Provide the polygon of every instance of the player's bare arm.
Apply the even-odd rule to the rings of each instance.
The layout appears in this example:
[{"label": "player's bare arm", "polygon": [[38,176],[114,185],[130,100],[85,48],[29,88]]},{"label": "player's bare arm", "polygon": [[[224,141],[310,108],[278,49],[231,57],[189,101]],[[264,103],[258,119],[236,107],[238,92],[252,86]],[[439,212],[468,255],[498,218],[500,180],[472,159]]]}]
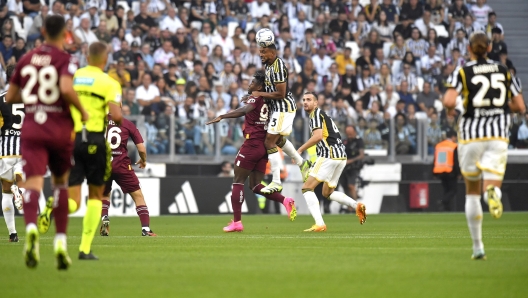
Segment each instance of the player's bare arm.
[{"label": "player's bare arm", "polygon": [[111,101],[108,105],[110,114],[112,115],[112,120],[118,125],[120,125],[122,121],[123,117],[122,115],[120,103]]},{"label": "player's bare arm", "polygon": [[134,164],[139,165],[140,168],[143,169],[146,167],[147,155],[146,147],[145,147],[144,143],[140,143],[136,145],[140,158],[141,159]]},{"label": "player's bare arm", "polygon": [[277,90],[278,91],[268,93],[266,92],[254,91],[252,92],[252,96],[259,97],[265,97],[266,99],[277,100],[283,100],[286,96],[287,90],[287,86],[286,82],[282,82],[284,83],[276,83],[275,86]]},{"label": "player's bare arm", "polygon": [[519,113],[524,114],[526,110],[526,109],[524,101],[523,96],[522,94],[517,94],[519,95],[514,96],[509,104],[510,110],[515,113]]},{"label": "player's bare arm", "polygon": [[231,118],[238,118],[243,116],[250,112],[254,109],[254,105],[245,105],[245,106],[231,112],[221,115],[210,121],[205,124],[207,125],[215,123],[216,123],[222,120],[222,119]]},{"label": "player's bare arm", "polygon": [[444,95],[443,100],[443,104],[447,111],[448,112],[449,112],[455,109],[456,105],[456,100],[459,95],[458,91],[457,90],[453,88],[449,88]]},{"label": "player's bare arm", "polygon": [[19,93],[20,89],[19,86],[13,83],[11,83],[8,90],[5,98],[7,103],[12,104],[18,103],[22,103],[23,102],[22,99],[20,92]]},{"label": "player's bare arm", "polygon": [[314,130],[312,135],[309,140],[298,149],[298,153],[301,154],[309,148],[315,145],[321,141],[323,140],[323,133],[322,129],[318,128]]},{"label": "player's bare arm", "polygon": [[80,102],[76,92],[73,88],[73,77],[69,76],[61,76],[59,84],[60,84],[60,90],[65,100],[79,110],[81,114],[81,120],[84,122],[89,119],[89,115],[83,107]]}]

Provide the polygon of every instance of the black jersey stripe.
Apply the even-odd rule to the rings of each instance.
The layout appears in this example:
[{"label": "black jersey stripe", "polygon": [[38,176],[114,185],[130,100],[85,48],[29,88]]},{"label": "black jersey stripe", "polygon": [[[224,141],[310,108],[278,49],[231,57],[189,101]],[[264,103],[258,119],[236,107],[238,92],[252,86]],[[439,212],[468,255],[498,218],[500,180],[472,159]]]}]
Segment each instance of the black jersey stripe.
[{"label": "black jersey stripe", "polygon": [[326,113],[317,108],[310,114],[310,128],[312,132],[318,129],[323,129],[323,140],[317,143],[316,148],[317,156],[332,159],[342,159],[346,158],[345,148],[342,142],[340,134],[332,120]]},{"label": "black jersey stripe", "polygon": [[[266,77],[265,91],[269,93],[277,91],[276,84],[284,83],[288,84],[288,70],[283,60],[277,57],[275,61],[270,65],[265,65]],[[271,112],[295,112],[297,108],[295,101],[291,92],[287,89],[285,100],[271,100]]]}]

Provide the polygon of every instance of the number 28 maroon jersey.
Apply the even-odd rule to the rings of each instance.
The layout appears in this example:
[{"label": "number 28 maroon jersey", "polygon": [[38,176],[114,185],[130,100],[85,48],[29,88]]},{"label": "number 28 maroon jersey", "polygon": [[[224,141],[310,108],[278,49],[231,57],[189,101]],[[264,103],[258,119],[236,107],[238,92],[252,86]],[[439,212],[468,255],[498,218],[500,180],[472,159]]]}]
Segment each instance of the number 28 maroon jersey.
[{"label": "number 28 maroon jersey", "polygon": [[113,172],[121,168],[129,168],[131,161],[128,155],[128,148],[127,150],[128,139],[131,138],[136,145],[144,142],[142,137],[136,126],[130,121],[124,118],[123,118],[120,126],[117,126],[110,116],[112,115],[108,115],[107,138],[109,144],[112,151],[112,164]]},{"label": "number 28 maroon jersey", "polygon": [[22,128],[22,135],[28,137],[53,136],[68,134],[70,137],[73,130],[73,121],[71,117],[69,104],[64,99],[60,91],[59,82],[61,76],[73,76],[78,67],[77,58],[72,56],[66,52],[50,45],[45,44],[25,54],[17,64],[15,71],[11,79],[11,83],[20,87],[22,100],[25,105],[25,116]]},{"label": "number 28 maroon jersey", "polygon": [[264,97],[256,97],[250,96],[247,102],[248,105],[252,105],[254,108],[253,110],[245,115],[244,134],[245,139],[255,139],[264,141],[266,137],[267,129],[267,124],[269,116],[269,110],[267,105],[264,101]]}]

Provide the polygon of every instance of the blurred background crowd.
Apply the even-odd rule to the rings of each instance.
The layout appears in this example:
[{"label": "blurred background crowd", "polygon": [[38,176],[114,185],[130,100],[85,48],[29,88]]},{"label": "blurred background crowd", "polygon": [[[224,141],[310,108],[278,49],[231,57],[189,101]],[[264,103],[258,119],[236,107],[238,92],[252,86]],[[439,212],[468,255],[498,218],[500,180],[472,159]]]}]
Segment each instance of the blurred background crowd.
[{"label": "blurred background crowd", "polygon": [[[167,154],[173,137],[176,154],[212,155],[218,145],[222,154],[235,155],[243,141],[242,127],[243,119],[224,121],[217,127],[203,125],[207,120],[240,107],[240,98],[245,94],[253,73],[262,66],[254,36],[260,28],[269,28],[275,33],[279,56],[286,62],[289,70],[289,88],[298,102],[299,110],[290,140],[298,147],[306,138],[306,116],[300,102],[305,91],[313,91],[318,94],[320,107],[330,115],[343,133],[347,125],[355,126],[367,149],[387,149],[390,133],[395,134],[396,154],[415,154],[416,150],[417,119],[426,119],[428,151],[432,154],[435,145],[444,138],[445,130],[456,129],[462,103],[457,114],[446,115],[439,100],[445,89],[444,83],[453,70],[469,59],[467,48],[469,34],[478,30],[485,31],[492,40],[492,50],[489,57],[508,66],[514,75],[515,69],[508,57],[507,45],[503,41],[505,32],[492,8],[483,0],[252,0],[197,0],[193,1],[161,0],[134,1],[98,0],[1,0],[0,5],[0,63],[3,70],[7,64],[16,62],[23,54],[42,43],[41,28],[43,19],[48,15],[63,15],[67,21],[66,50],[79,58],[81,68],[86,65],[86,52],[89,44],[97,40],[107,42],[109,51],[107,72],[123,86],[124,115],[143,115],[145,119],[146,143],[149,154]],[[528,148],[528,118],[515,116],[510,146]],[[395,120],[394,132],[389,131],[389,119]],[[5,73],[0,85],[5,86]]]}]

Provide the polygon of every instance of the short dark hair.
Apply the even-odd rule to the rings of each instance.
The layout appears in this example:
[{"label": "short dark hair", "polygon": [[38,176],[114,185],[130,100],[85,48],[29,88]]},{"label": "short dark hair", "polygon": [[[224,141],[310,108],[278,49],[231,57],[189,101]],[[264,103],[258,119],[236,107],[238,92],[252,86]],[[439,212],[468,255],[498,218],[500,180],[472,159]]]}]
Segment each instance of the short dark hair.
[{"label": "short dark hair", "polygon": [[3,39],[8,38],[14,39],[13,38],[11,35],[7,34],[8,35],[4,35]]},{"label": "short dark hair", "polygon": [[49,38],[53,39],[57,39],[62,31],[63,31],[66,25],[65,20],[62,16],[58,15],[52,15],[46,17],[44,25],[45,30]]},{"label": "short dark hair", "polygon": [[264,86],[265,82],[266,76],[264,71],[262,70],[257,70],[253,76],[257,83],[262,86],[263,84]]},{"label": "short dark hair", "polygon": [[16,64],[8,64],[6,67],[6,80],[9,82],[12,75],[16,67]]}]

